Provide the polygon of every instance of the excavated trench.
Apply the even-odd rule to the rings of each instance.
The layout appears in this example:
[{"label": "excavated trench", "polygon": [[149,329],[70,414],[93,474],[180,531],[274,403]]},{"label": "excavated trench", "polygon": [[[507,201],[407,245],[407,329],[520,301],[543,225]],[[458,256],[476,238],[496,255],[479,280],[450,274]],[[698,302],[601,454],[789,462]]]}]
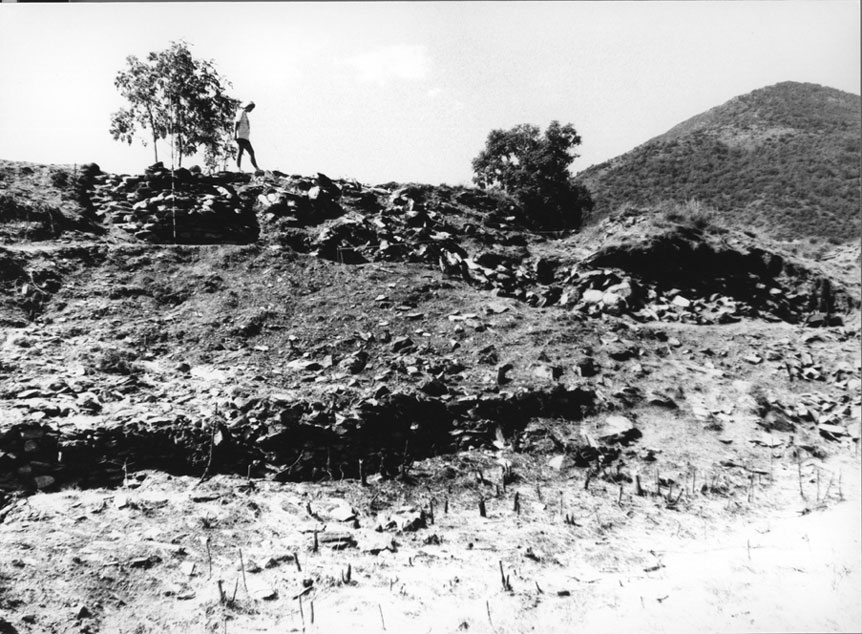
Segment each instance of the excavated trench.
[{"label": "excavated trench", "polygon": [[[590,390],[558,386],[550,389],[447,400],[402,393],[388,394],[379,399],[367,399],[348,408],[328,408],[319,403],[300,401],[287,404],[259,398],[241,408],[212,419],[194,422],[184,417],[152,424],[130,422],[111,427],[67,431],[54,424],[25,423],[14,425],[0,436],[0,490],[36,490],[69,484],[84,487],[120,485],[129,472],[151,468],[177,475],[203,476],[224,473],[272,478],[282,481],[312,481],[330,478],[360,478],[377,472],[389,478],[405,471],[414,461],[471,447],[488,446],[500,433],[517,448],[530,421],[544,417],[576,421],[595,412],[595,394]],[[575,462],[586,465],[600,457],[611,458],[619,452],[610,439],[607,447],[583,447],[574,452]],[[255,423],[246,414],[253,409]]]}]

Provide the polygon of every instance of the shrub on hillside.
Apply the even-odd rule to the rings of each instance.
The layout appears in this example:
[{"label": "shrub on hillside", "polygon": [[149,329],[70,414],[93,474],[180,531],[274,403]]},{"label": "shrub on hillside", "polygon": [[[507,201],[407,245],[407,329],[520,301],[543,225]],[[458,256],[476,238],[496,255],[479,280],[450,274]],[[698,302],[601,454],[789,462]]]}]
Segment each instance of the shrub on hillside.
[{"label": "shrub on hillside", "polygon": [[50,179],[53,186],[59,189],[64,189],[68,186],[69,182],[69,175],[67,171],[62,169],[51,171]]},{"label": "shrub on hillside", "polygon": [[666,201],[659,205],[659,210],[664,220],[688,226],[702,232],[713,228],[717,215],[714,209],[698,200],[694,199],[690,199],[684,203],[680,203],[673,201]]},{"label": "shrub on hillside", "polygon": [[130,350],[111,347],[99,350],[90,358],[90,362],[101,372],[115,374],[128,375],[136,373],[141,370],[140,366],[136,363],[138,357],[136,353]]},{"label": "shrub on hillside", "polygon": [[535,229],[556,231],[577,228],[582,224],[584,213],[592,209],[593,203],[588,190],[584,186],[574,183],[568,168],[577,155],[572,150],[582,142],[572,124],[561,125],[554,120],[542,136],[538,127],[523,123],[509,130],[492,130],[487,139],[485,149],[473,160],[474,182],[483,189],[499,189],[513,197],[520,206],[526,224]]}]

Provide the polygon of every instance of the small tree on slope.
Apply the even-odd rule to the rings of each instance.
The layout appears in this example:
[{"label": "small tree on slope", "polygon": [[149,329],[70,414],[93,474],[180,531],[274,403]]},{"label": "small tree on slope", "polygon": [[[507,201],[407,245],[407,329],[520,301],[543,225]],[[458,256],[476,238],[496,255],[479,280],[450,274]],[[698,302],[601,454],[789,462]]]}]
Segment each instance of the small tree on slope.
[{"label": "small tree on slope", "polygon": [[592,208],[593,203],[588,190],[573,181],[568,168],[577,156],[573,151],[582,141],[572,124],[562,125],[554,120],[542,136],[539,127],[528,124],[521,124],[509,130],[492,130],[487,139],[485,149],[473,160],[474,182],[483,189],[499,188],[511,195],[520,203],[529,224],[537,229],[555,230],[572,229],[580,226],[584,213]]},{"label": "small tree on slope", "polygon": [[215,169],[222,156],[231,152],[232,144],[226,140],[239,101],[227,95],[226,88],[231,84],[219,75],[212,62],[193,58],[185,42],[174,42],[164,51],[148,53],[145,62],[132,55],[127,58],[127,67],[118,73],[114,82],[123,97],[128,100],[129,106],[114,113],[111,118],[110,132],[113,138],[131,144],[138,131],[146,131],[153,144],[155,161],[158,161],[157,141],[172,136],[180,167],[184,156],[192,155],[202,146],[206,151],[207,165]]}]

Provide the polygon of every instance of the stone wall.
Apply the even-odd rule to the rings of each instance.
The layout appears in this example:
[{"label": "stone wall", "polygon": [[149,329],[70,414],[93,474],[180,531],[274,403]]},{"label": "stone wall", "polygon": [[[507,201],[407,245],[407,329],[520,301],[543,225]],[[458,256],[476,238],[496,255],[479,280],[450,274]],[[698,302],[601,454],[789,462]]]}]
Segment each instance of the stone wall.
[{"label": "stone wall", "polygon": [[238,188],[248,183],[250,176],[246,174],[222,173],[211,176],[203,175],[199,169],[177,169],[172,172],[158,163],[146,169],[145,175],[123,175],[101,174],[94,177],[94,184],[90,197],[95,213],[101,220],[127,232],[138,239],[156,243],[177,243],[196,244],[219,243],[253,243],[259,235],[257,219],[253,209],[253,201],[238,195]]}]

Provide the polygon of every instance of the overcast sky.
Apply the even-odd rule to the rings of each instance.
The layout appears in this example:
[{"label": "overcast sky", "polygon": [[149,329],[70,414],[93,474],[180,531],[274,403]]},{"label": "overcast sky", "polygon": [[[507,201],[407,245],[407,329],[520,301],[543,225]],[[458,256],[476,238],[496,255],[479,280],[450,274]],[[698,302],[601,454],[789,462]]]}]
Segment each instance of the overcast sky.
[{"label": "overcast sky", "polygon": [[258,103],[251,117],[253,142],[261,168],[301,174],[320,172],[373,184],[389,181],[465,184],[471,180],[471,160],[482,148],[490,130],[528,122],[544,128],[552,119],[574,124],[583,139],[574,172],[624,153],[690,117],[741,94],[783,81],[811,82],[860,94],[860,1],[783,1],[744,0],[733,2],[602,2],[176,3],[0,4],[0,158],[45,163],[97,162],[103,170],[121,173],[141,172],[152,160],[152,148],[115,142],[108,132],[111,113],[124,105],[112,82],[128,55],[142,56],[184,38],[195,56],[213,60],[221,74],[232,82],[232,96]]}]

